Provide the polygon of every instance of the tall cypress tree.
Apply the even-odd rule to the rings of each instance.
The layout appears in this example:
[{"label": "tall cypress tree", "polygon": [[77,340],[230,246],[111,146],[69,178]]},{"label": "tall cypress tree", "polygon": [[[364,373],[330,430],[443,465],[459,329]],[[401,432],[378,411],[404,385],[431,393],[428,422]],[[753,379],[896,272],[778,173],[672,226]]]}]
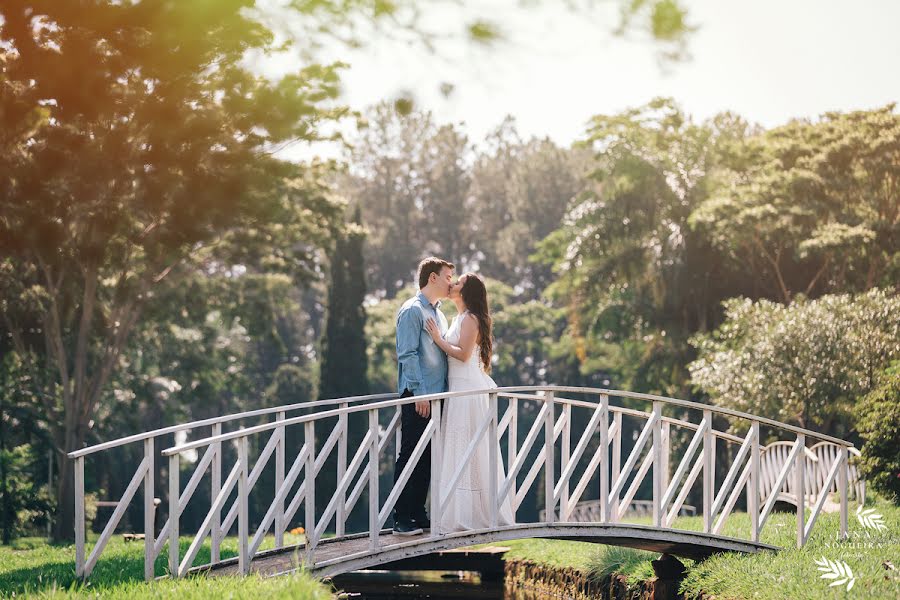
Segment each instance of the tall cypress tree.
[{"label": "tall cypress tree", "polygon": [[367,363],[365,331],[366,315],[363,304],[366,292],[365,274],[363,256],[364,230],[361,225],[360,209],[357,205],[352,220],[345,232],[337,238],[331,260],[331,279],[329,287],[326,325],[321,345],[320,398],[335,398],[367,394],[369,389],[367,377]]}]

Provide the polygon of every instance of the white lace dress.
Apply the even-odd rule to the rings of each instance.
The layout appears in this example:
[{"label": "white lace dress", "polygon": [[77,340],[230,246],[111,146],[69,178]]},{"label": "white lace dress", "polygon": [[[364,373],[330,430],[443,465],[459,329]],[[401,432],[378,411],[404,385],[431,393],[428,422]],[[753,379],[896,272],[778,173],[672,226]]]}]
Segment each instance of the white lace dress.
[{"label": "white lace dress", "polygon": [[[463,468],[458,482],[439,523],[441,533],[487,528],[491,527],[491,502],[489,496],[489,443],[495,443],[498,447],[497,477],[499,490],[505,477],[498,440],[490,441],[486,431],[477,446],[470,461]],[[485,394],[474,394],[470,396],[455,397],[445,400],[443,408],[442,453],[440,480],[441,499],[446,497],[459,463],[489,413],[489,396]],[[477,346],[467,362],[463,362],[448,356],[448,380],[450,392],[485,389],[498,387],[481,367],[480,356]],[[459,345],[461,322],[470,313],[466,312],[455,317],[445,336],[446,340],[455,345]],[[514,523],[514,516],[509,495],[499,510],[498,525],[508,525]]]}]

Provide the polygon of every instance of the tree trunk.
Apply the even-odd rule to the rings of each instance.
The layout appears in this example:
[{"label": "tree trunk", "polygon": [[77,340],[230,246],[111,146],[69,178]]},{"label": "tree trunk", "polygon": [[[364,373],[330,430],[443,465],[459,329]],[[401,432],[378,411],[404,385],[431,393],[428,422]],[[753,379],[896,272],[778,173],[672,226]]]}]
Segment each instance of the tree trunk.
[{"label": "tree trunk", "polygon": [[59,466],[57,492],[56,496],[57,502],[57,517],[53,530],[53,541],[58,542],[74,541],[74,462],[66,457],[64,453],[60,453],[58,462]]},{"label": "tree trunk", "polygon": [[74,506],[75,502],[74,461],[68,458],[67,453],[83,448],[86,428],[86,424],[81,424],[79,419],[66,415],[65,424],[65,430],[57,433],[56,440],[58,456],[58,481],[56,497],[57,505],[57,518],[53,531],[53,542],[69,542],[74,541]]}]

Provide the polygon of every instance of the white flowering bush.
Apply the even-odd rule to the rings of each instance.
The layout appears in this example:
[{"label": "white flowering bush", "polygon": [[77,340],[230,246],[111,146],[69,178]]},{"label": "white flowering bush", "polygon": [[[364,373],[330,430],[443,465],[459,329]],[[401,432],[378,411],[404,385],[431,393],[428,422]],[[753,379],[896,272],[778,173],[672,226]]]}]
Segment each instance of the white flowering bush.
[{"label": "white flowering bush", "polygon": [[693,383],[709,395],[716,404],[828,433],[845,434],[853,427],[852,409],[857,400],[872,390],[879,375],[893,359],[900,357],[900,296],[875,288],[864,294],[823,296],[816,300],[798,299],[788,305],[763,300],[756,302],[741,298],[725,301],[726,320],[715,332],[694,337],[691,341],[700,355],[689,367]]}]

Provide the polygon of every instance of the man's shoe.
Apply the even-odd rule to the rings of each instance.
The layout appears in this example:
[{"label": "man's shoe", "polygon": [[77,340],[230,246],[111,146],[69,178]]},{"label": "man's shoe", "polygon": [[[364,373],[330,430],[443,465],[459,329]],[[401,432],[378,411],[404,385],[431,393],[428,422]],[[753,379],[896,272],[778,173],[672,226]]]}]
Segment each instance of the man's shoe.
[{"label": "man's shoe", "polygon": [[413,522],[404,520],[395,522],[393,529],[393,535],[404,536],[413,536],[423,534],[423,529]]},{"label": "man's shoe", "polygon": [[430,520],[428,516],[421,516],[419,517],[413,518],[413,522],[414,526],[422,528],[423,530],[430,531],[431,527],[430,526]]}]

